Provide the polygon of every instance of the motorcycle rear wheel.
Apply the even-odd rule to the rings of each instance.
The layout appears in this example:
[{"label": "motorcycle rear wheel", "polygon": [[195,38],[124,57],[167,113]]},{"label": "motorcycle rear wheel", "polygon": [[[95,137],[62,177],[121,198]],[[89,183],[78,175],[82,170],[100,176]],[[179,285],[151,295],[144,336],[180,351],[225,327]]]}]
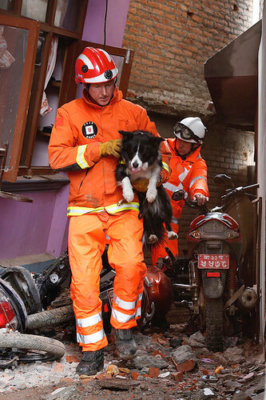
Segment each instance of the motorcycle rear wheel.
[{"label": "motorcycle rear wheel", "polygon": [[0,333],[0,368],[4,365],[8,364],[8,360],[12,360],[11,359],[24,362],[49,361],[59,359],[65,354],[65,348],[64,344],[57,340],[41,336],[26,334],[11,331],[7,332]]},{"label": "motorcycle rear wheel", "polygon": [[222,298],[213,299],[206,298],[206,337],[205,339],[208,350],[215,352],[223,350],[223,303]]}]

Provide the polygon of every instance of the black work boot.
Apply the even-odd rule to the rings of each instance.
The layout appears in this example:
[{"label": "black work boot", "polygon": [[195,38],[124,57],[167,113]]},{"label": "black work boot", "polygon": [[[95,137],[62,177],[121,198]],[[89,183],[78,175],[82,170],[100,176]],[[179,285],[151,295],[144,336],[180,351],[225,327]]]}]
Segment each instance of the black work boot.
[{"label": "black work boot", "polygon": [[86,376],[96,375],[97,373],[98,372],[102,370],[104,366],[104,356],[103,349],[99,349],[101,350],[93,351],[84,351],[82,355],[82,358],[76,369],[76,372],[80,375],[88,375]]},{"label": "black work boot", "polygon": [[116,329],[115,332],[115,339],[116,349],[119,357],[124,360],[132,359],[134,356],[137,350],[137,346],[133,336],[132,333],[131,329]]}]

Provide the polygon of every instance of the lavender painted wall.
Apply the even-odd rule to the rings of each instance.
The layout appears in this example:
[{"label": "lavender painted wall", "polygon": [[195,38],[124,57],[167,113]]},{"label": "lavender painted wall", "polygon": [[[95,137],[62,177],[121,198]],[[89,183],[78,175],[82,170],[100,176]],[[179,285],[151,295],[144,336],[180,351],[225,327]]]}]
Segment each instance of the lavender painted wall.
[{"label": "lavender painted wall", "polygon": [[[68,194],[68,186],[65,186],[58,191],[51,191],[29,192],[23,194],[34,199],[33,203],[22,203],[10,200],[0,198],[0,260],[9,259],[21,256],[34,255],[43,253],[47,253],[54,256],[58,256],[63,253],[67,245],[67,235],[68,221],[66,217],[66,213]],[[112,46],[121,47],[127,15],[130,0],[109,0],[108,7],[106,30],[106,44]],[[106,0],[89,0],[84,29],[83,40],[104,44],[104,23]]]},{"label": "lavender painted wall", "polygon": [[[108,3],[106,30],[106,45],[121,47],[122,43],[130,0],[109,0]],[[104,24],[106,5],[106,0],[89,0],[82,39],[93,42],[103,44],[104,42]]]},{"label": "lavender painted wall", "polygon": [[12,258],[17,256],[43,253],[46,251],[48,234],[50,230],[50,225],[54,210],[53,206],[56,198],[57,192],[35,192],[33,193],[27,192],[22,194],[33,199],[33,203],[18,202],[8,199],[0,199],[1,214],[0,237],[0,259],[5,259]]}]

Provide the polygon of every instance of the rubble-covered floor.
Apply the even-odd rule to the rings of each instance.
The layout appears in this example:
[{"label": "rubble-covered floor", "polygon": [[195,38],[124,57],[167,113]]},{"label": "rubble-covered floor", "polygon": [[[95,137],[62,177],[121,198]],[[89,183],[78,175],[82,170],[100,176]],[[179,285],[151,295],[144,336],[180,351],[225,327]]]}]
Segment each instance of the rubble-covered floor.
[{"label": "rubble-covered floor", "polygon": [[153,328],[147,329],[143,332],[136,330],[135,335],[138,346],[137,356],[133,361],[121,362],[115,357],[114,346],[111,342],[105,350],[105,370],[94,377],[80,377],[76,375],[75,370],[81,356],[80,350],[67,330],[56,330],[55,338],[64,342],[66,347],[66,354],[60,361],[24,364],[19,364],[12,369],[0,370],[0,400],[40,399],[45,400],[98,400],[119,399],[126,400],[133,399],[137,400],[204,399],[262,400],[266,398],[265,391],[265,366],[264,349],[249,339],[234,337],[225,337],[225,350],[221,353],[211,353],[205,346],[205,339],[201,332],[197,331],[190,335],[183,331],[184,324],[170,324],[169,328],[164,331]]}]

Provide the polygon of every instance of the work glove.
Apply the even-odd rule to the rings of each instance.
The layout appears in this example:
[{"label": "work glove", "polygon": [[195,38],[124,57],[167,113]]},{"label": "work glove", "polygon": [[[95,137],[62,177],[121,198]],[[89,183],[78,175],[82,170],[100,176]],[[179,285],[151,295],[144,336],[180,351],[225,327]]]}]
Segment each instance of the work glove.
[{"label": "work glove", "polygon": [[100,156],[113,156],[117,158],[121,157],[120,156],[121,146],[122,140],[120,139],[115,139],[103,143],[99,143],[99,148]]},{"label": "work glove", "polygon": [[197,204],[200,206],[205,204],[205,203],[209,201],[209,198],[206,196],[200,193],[196,193],[193,198],[194,201],[197,201]]}]

